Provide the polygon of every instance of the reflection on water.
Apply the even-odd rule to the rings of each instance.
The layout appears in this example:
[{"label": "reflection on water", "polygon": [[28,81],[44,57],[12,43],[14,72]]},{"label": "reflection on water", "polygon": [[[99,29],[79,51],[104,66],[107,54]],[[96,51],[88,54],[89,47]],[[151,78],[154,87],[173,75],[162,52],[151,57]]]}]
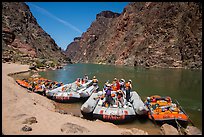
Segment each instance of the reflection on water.
[{"label": "reflection on water", "polygon": [[[94,64],[73,64],[67,65],[64,69],[45,71],[47,72],[40,72],[40,75],[46,78],[53,80],[60,81],[65,83],[69,83],[75,81],[79,77],[83,77],[86,73],[91,79],[95,75],[99,81],[99,86],[101,90],[104,83],[108,80],[112,81],[115,77],[119,79],[124,78],[127,82],[127,80],[131,79],[133,84],[133,90],[136,90],[143,100],[148,96],[154,95],[169,96],[173,99],[177,99],[183,108],[193,121],[196,126],[202,130],[202,70],[197,70],[175,69],[167,69],[153,68],[149,69],[121,66],[100,65]],[[155,128],[158,133],[158,127],[156,127],[149,121],[145,123],[140,123],[136,120],[132,123],[119,126],[123,127],[130,128],[136,127],[140,128],[144,127],[146,129],[148,126],[148,130],[152,131]],[[68,111],[73,112],[80,113],[81,102],[79,103],[68,104],[56,105],[59,107]]]}]

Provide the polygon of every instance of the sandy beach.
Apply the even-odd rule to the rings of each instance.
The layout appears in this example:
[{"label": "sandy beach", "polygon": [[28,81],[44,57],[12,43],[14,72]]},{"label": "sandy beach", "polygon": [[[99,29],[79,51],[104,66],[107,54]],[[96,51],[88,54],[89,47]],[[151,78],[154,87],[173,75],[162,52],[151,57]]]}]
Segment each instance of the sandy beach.
[{"label": "sandy beach", "polygon": [[[127,134],[140,135],[149,134],[142,130],[136,129],[134,128],[130,129],[120,128],[113,124],[112,123],[104,122],[98,120],[94,121],[90,121],[82,118],[56,112],[52,100],[38,94],[34,93],[30,93],[24,88],[16,84],[15,80],[7,74],[24,71],[30,70],[28,65],[13,64],[2,63],[2,134],[9,135],[20,135],[18,134],[27,135],[39,135],[43,134],[50,135],[64,135],[68,134],[77,135],[123,135]],[[37,122],[38,123],[29,123],[25,124],[26,119],[31,117],[35,117]],[[26,132],[21,129],[26,125],[32,128],[32,131],[28,131]]]}]

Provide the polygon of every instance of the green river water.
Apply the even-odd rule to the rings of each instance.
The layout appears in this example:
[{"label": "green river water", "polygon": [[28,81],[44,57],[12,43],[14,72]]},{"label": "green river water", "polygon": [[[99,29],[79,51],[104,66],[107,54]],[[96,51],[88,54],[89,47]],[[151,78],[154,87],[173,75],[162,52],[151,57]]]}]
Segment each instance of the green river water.
[{"label": "green river water", "polygon": [[[41,76],[53,80],[60,81],[66,84],[75,81],[77,77],[82,77],[86,74],[91,78],[95,75],[99,81],[99,86],[101,91],[105,82],[108,80],[112,81],[115,77],[119,79],[124,78],[127,82],[127,80],[131,79],[133,84],[133,88],[141,97],[143,102],[147,96],[156,95],[165,96],[169,96],[173,99],[177,99],[180,104],[189,116],[194,123],[196,127],[202,130],[202,70],[175,69],[150,68],[150,69],[122,66],[103,65],[93,64],[70,64],[61,69],[55,70],[51,70],[39,73]],[[143,129],[150,134],[159,134],[159,127],[155,126],[150,120],[143,121],[137,120],[132,121],[134,122],[118,125],[119,127],[130,128],[138,128]],[[76,115],[80,115],[80,108],[83,102],[75,102],[77,103],[65,104],[56,103],[57,109],[61,109],[69,113],[73,113]]]}]

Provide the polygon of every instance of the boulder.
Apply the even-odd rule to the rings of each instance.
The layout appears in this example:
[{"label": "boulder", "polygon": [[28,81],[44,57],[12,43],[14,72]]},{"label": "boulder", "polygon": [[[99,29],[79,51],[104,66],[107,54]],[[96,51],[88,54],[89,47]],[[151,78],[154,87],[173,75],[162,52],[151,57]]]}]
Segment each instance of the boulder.
[{"label": "boulder", "polygon": [[30,66],[29,65],[29,69],[34,70],[36,70],[36,66],[32,66],[34,65]]},{"label": "boulder", "polygon": [[68,123],[63,124],[61,128],[61,131],[67,133],[72,133],[70,134],[77,133],[83,133],[90,132],[88,129],[79,125],[67,122]]},{"label": "boulder", "polygon": [[23,122],[23,124],[29,124],[30,125],[34,123],[37,123],[36,117],[29,117],[31,118],[26,118]]},{"label": "boulder", "polygon": [[168,124],[163,124],[161,127],[161,131],[162,135],[179,135],[179,133],[176,128]]},{"label": "boulder", "polygon": [[131,128],[132,133],[135,135],[148,135],[148,133],[142,130],[135,128]]},{"label": "boulder", "polygon": [[120,134],[123,135],[148,135],[148,133],[142,130],[136,128],[133,128],[125,130]]},{"label": "boulder", "polygon": [[57,69],[62,69],[64,67],[62,66],[57,66]]},{"label": "boulder", "polygon": [[201,130],[196,127],[192,126],[187,126],[186,130],[186,134],[189,135],[202,135],[202,132],[200,131]]},{"label": "boulder", "polygon": [[128,131],[124,131],[120,134],[123,135],[133,135],[132,132]]},{"label": "boulder", "polygon": [[23,127],[22,126],[22,130],[26,132],[28,131],[32,131],[32,128],[26,125]]}]

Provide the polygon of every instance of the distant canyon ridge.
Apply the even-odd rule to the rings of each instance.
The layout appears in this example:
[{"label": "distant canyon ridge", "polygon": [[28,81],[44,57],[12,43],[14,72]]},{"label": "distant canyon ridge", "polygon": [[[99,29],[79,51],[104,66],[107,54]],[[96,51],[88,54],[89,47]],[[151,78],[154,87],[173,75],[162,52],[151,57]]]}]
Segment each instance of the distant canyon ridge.
[{"label": "distant canyon ridge", "polygon": [[119,65],[148,67],[179,68],[195,68],[202,69],[202,3],[190,2],[131,2],[124,8],[122,13],[115,13],[111,11],[103,11],[96,15],[96,19],[84,33],[79,37],[74,38],[73,42],[68,45],[64,52],[55,42],[40,26],[31,12],[28,6],[23,2],[2,2],[2,62],[20,62],[21,64],[25,64],[43,66],[53,66],[65,63],[89,63],[104,64]]},{"label": "distant canyon ridge", "polygon": [[73,42],[69,44],[66,50],[66,54],[74,63],[81,62],[85,63],[108,64],[134,66],[149,67],[178,68],[202,68],[202,7],[201,3],[189,2],[132,2],[126,6],[121,14],[108,11],[103,11],[96,15],[96,19],[82,36],[75,38]]}]

